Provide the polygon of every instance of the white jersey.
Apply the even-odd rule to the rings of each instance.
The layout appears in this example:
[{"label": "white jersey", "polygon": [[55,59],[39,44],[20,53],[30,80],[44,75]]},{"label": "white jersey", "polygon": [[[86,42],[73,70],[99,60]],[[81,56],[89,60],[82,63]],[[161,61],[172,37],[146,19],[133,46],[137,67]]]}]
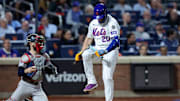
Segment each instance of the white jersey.
[{"label": "white jersey", "polygon": [[101,25],[98,21],[97,19],[92,20],[89,25],[87,37],[90,38],[94,38],[95,42],[95,48],[98,49],[106,49],[112,41],[115,36],[118,36],[119,38],[120,34],[120,27],[118,23],[115,18],[114,18],[110,15],[108,13],[107,18],[107,23],[105,25]]}]

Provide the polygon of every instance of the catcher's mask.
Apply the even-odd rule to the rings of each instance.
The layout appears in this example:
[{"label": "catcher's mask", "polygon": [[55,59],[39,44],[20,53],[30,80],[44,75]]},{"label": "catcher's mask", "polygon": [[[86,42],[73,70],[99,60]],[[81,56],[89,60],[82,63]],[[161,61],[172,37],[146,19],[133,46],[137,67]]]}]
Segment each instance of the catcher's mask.
[{"label": "catcher's mask", "polygon": [[35,46],[33,46],[37,53],[44,53],[45,51],[45,40],[43,36],[35,34],[31,34],[27,36],[27,40],[28,46],[30,42],[35,43]]}]

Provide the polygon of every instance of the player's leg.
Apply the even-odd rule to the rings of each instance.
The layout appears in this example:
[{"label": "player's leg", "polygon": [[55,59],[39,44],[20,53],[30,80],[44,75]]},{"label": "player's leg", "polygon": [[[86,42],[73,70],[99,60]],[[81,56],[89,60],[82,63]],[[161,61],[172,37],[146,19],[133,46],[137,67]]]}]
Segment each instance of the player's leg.
[{"label": "player's leg", "polygon": [[102,73],[103,77],[104,87],[105,97],[106,101],[111,101],[113,100],[114,90],[114,85],[113,74],[115,70],[117,60],[118,52],[117,50],[114,50],[109,53],[105,55],[104,55],[102,63],[103,65],[103,75]]},{"label": "player's leg", "polygon": [[32,96],[33,101],[48,101],[48,99],[45,93],[44,92],[40,86],[40,88],[35,90],[37,91],[33,93],[33,98]]},{"label": "player's leg", "polygon": [[90,49],[88,49],[84,51],[82,55],[83,61],[84,69],[88,82],[87,86],[85,87],[84,91],[91,91],[97,87],[98,86],[97,83],[96,79],[94,75],[93,68],[93,59],[94,51]]},{"label": "player's leg", "polygon": [[17,88],[16,89],[11,96],[7,101],[24,101],[24,99],[32,95],[31,94],[32,92],[30,91],[32,91],[30,87],[28,87],[21,82],[23,81],[20,81]]}]

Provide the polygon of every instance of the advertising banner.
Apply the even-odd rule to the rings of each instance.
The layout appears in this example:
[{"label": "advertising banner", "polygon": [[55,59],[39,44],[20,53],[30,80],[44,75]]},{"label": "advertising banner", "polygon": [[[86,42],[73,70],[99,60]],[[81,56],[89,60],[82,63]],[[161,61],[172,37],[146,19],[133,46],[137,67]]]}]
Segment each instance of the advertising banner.
[{"label": "advertising banner", "polygon": [[86,78],[85,76],[82,62],[80,62],[76,64],[73,63],[73,60],[59,60],[57,59],[52,61],[55,66],[57,66],[58,70],[58,75],[50,74],[45,74],[44,76],[43,87],[45,91],[48,95],[56,95],[63,94],[61,95],[76,94],[84,94],[83,89],[85,87],[86,83]]}]

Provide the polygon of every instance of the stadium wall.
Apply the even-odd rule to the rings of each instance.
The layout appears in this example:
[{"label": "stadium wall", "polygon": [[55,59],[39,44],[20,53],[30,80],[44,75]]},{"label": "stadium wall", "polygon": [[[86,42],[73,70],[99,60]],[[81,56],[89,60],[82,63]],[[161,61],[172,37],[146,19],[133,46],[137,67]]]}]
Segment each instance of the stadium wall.
[{"label": "stadium wall", "polygon": [[[163,97],[180,98],[180,57],[174,56],[170,57],[166,56],[168,57],[119,57],[118,62],[115,73],[114,72],[115,90],[115,97],[117,98],[121,97],[132,98],[136,98],[143,97],[141,98],[148,97]],[[130,65],[133,63],[171,63],[175,64],[175,71],[176,69],[175,76],[175,89],[170,91],[163,91],[155,93],[156,92],[134,92],[131,88],[131,82],[130,69]],[[7,98],[13,91],[16,87],[19,79],[17,75],[17,66],[19,59],[20,58],[1,58],[0,61],[0,98]],[[85,95],[87,97],[104,97],[103,88],[102,73],[101,66],[100,62],[98,62],[94,61],[94,72],[96,76],[99,86],[95,92],[91,94]],[[146,100],[141,100],[144,101],[148,101]],[[80,96],[82,95],[77,95]]]}]

